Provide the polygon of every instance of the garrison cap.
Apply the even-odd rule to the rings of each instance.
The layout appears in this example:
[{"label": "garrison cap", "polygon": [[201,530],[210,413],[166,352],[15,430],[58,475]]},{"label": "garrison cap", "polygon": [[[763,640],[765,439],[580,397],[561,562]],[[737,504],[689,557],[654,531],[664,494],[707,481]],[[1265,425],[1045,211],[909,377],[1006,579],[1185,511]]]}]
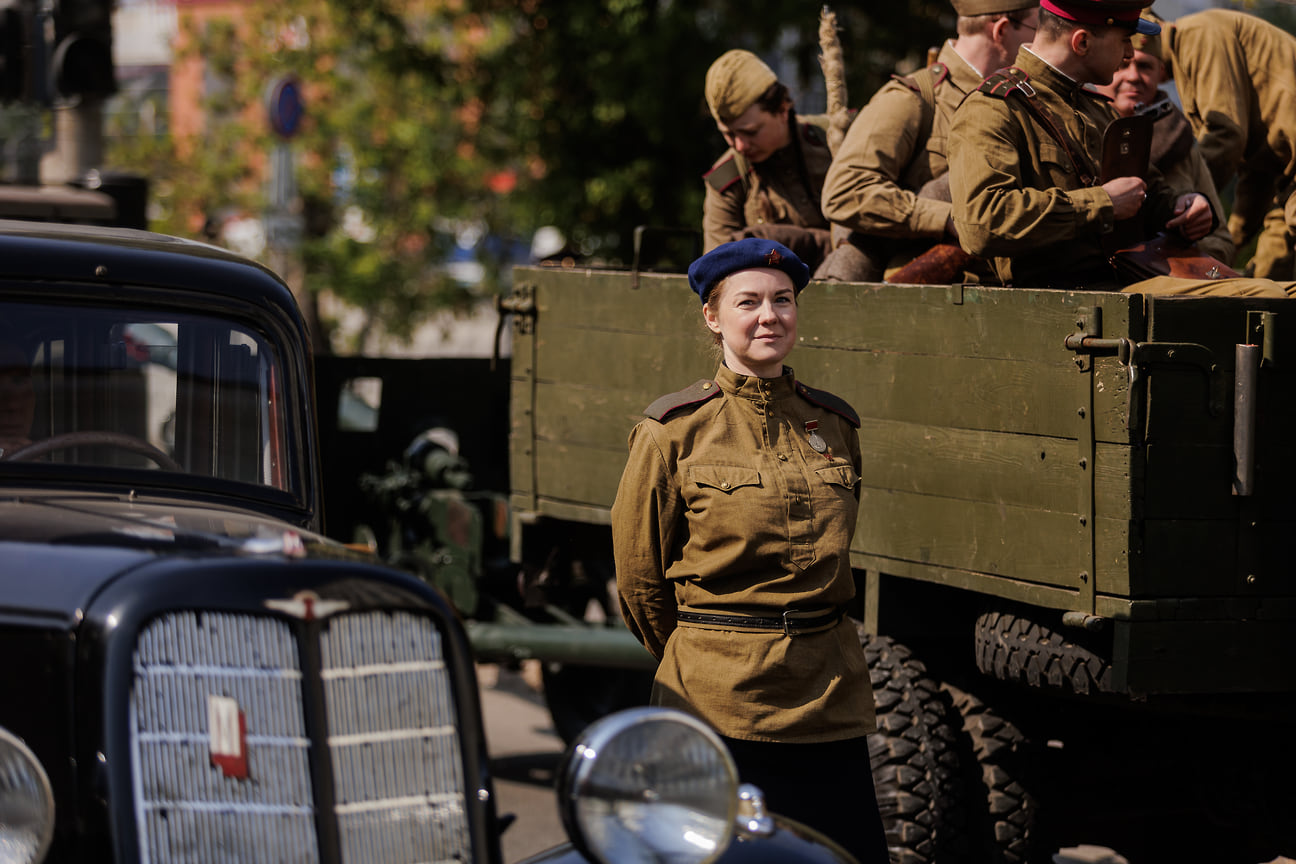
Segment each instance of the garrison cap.
[{"label": "garrison cap", "polygon": [[1039,0],[951,0],[951,4],[958,15],[964,17],[969,17],[992,14],[999,14],[1017,11],[1028,10],[1039,6]]},{"label": "garrison cap", "polygon": [[[1134,49],[1155,56],[1164,62],[1163,44],[1160,32],[1153,34],[1143,34],[1141,30],[1132,37],[1132,42]],[[1149,9],[1142,13],[1141,19],[1155,24],[1159,30],[1164,25],[1168,23]]]},{"label": "garrison cap", "polygon": [[1160,25],[1140,17],[1140,13],[1149,3],[1145,0],[1040,0],[1040,8],[1067,20],[1082,24],[1119,26],[1143,35],[1157,35],[1160,31]]},{"label": "garrison cap", "polygon": [[801,291],[810,280],[809,268],[790,249],[776,241],[756,238],[746,238],[719,246],[694,261],[690,266],[688,272],[690,286],[704,303],[710,290],[724,278],[737,271],[762,268],[779,269],[790,277],[796,293]]},{"label": "garrison cap", "polygon": [[733,49],[725,53],[712,64],[706,73],[705,86],[705,96],[712,115],[718,122],[727,123],[742,115],[778,80],[774,72],[752,52],[739,49]]}]

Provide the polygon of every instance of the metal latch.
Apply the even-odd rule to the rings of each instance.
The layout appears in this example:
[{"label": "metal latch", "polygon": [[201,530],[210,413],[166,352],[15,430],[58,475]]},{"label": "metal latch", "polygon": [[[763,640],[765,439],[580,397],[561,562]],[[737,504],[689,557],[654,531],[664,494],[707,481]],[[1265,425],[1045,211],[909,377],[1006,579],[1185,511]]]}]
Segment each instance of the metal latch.
[{"label": "metal latch", "polygon": [[1066,349],[1077,353],[1076,362],[1081,371],[1089,371],[1092,367],[1092,356],[1113,356],[1128,369],[1129,403],[1125,420],[1125,429],[1134,430],[1139,412],[1134,404],[1138,396],[1137,386],[1143,374],[1143,367],[1151,365],[1178,365],[1196,368],[1206,376],[1206,405],[1209,416],[1218,416],[1223,409],[1221,376],[1215,374],[1218,370],[1214,355],[1210,348],[1197,343],[1151,342],[1135,342],[1127,338],[1107,339],[1101,338],[1101,308],[1078,310],[1077,331],[1064,339]]},{"label": "metal latch", "polygon": [[506,316],[512,315],[514,331],[521,335],[528,335],[534,332],[534,327],[537,311],[534,286],[527,284],[522,284],[515,287],[510,296],[497,295],[496,300],[497,322],[492,357],[491,370],[496,367],[500,354],[500,342]]}]

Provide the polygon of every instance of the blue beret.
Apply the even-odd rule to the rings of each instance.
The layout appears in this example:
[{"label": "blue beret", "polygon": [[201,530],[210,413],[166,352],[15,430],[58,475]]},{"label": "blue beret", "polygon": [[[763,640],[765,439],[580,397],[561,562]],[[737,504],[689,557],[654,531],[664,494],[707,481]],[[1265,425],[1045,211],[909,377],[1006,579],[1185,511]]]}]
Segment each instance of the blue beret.
[{"label": "blue beret", "polygon": [[719,246],[694,261],[690,266],[688,272],[690,286],[704,302],[709,291],[725,277],[737,271],[758,268],[767,268],[780,270],[788,275],[793,283],[795,292],[799,293],[809,281],[810,275],[808,267],[789,249],[776,241],[756,238],[746,238]]}]

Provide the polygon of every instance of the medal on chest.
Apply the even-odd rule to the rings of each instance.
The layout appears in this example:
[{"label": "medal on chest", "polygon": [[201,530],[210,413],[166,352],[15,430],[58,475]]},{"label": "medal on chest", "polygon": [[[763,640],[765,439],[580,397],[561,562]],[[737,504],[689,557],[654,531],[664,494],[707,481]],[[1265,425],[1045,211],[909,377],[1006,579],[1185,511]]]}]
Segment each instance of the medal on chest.
[{"label": "medal on chest", "polygon": [[817,430],[819,425],[818,421],[811,420],[805,422],[804,426],[808,437],[809,446],[818,453],[825,453],[828,447],[827,443]]}]

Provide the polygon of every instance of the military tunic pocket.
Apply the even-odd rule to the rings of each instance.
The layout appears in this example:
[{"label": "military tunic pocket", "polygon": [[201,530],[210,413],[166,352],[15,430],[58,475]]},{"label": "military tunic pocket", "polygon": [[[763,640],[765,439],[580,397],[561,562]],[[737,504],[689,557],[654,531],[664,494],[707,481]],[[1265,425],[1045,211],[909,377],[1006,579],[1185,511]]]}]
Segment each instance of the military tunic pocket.
[{"label": "military tunic pocket", "polygon": [[824,516],[853,513],[856,503],[856,488],[862,479],[850,464],[836,464],[815,469],[815,474],[823,485],[816,497]]},{"label": "military tunic pocket", "polygon": [[710,465],[690,466],[688,473],[691,482],[704,489],[713,489],[729,494],[744,487],[759,487],[761,483],[760,473],[754,469],[736,466]]},{"label": "military tunic pocket", "polygon": [[1074,163],[1066,151],[1052,141],[1042,140],[1039,147],[1038,156],[1041,170],[1054,184],[1064,189],[1074,188],[1080,181],[1075,176],[1075,168]]},{"label": "military tunic pocket", "polygon": [[853,491],[856,485],[860,482],[860,478],[852,466],[844,464],[827,466],[816,469],[816,473],[822,481],[831,485],[843,487]]}]

